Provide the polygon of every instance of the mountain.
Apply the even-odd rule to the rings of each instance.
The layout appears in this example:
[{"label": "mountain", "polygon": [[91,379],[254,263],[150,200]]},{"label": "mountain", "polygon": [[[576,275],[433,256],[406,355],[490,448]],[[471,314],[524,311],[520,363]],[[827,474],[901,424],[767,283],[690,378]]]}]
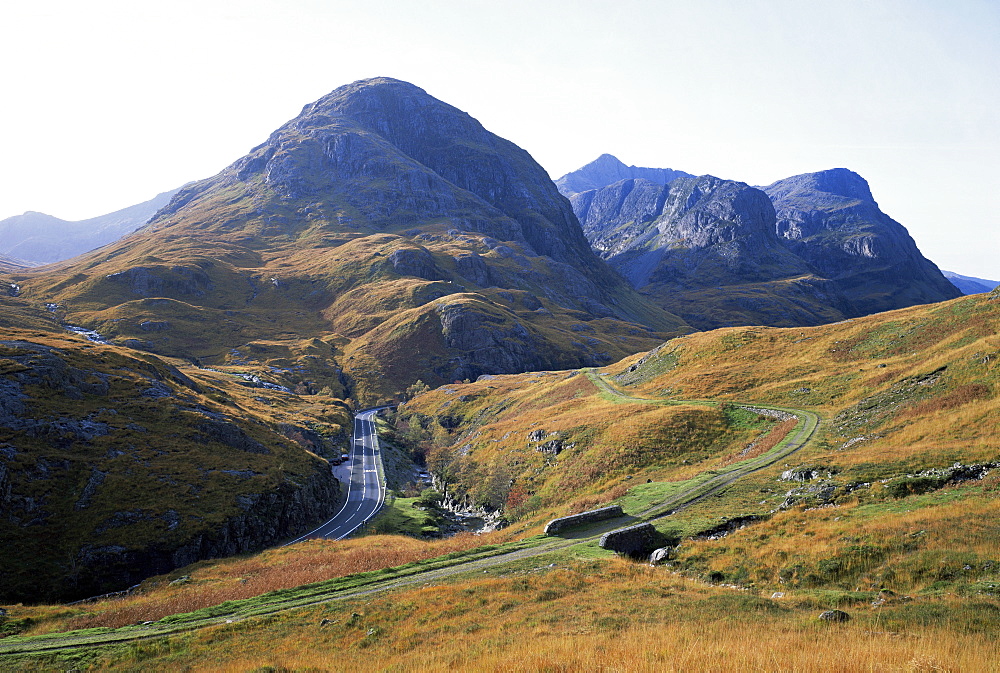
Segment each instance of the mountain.
[{"label": "mountain", "polygon": [[864,179],[844,168],[787,178],[761,190],[742,183],[708,176],[675,179],[668,184],[631,178],[569,197],[591,246],[637,289],[700,330],[747,323],[779,326],[812,325],[958,296],[956,291],[931,262],[925,260],[904,228],[879,210]]},{"label": "mountain", "polygon": [[46,264],[70,258],[89,251],[117,240],[142,226],[179,191],[175,189],[159,194],[152,199],[111,213],[79,221],[67,221],[45,214],[32,211],[0,221],[0,253],[28,260],[35,264]]},{"label": "mountain", "polygon": [[25,297],[62,306],[68,322],[94,329],[113,341],[210,364],[240,361],[267,371],[285,346],[328,334],[330,347],[320,360],[308,359],[281,374],[287,387],[328,388],[366,403],[391,398],[418,379],[435,385],[485,374],[606,363],[656,343],[662,336],[691,329],[637,293],[593,254],[570,207],[540,166],[524,150],[484,129],[474,118],[410,84],[384,77],[345,85],[310,105],[248,154],[215,176],[183,187],[144,229],[54,272],[17,277]]},{"label": "mountain", "polygon": [[775,206],[777,232],[787,247],[806,261],[822,277],[846,299],[841,309],[848,318],[919,304],[937,302],[960,295],[933,263],[923,257],[905,228],[880,210],[872,196],[867,182],[857,174],[842,167],[825,171],[800,175],[778,181],[764,188]]},{"label": "mountain", "polygon": [[666,184],[680,177],[695,177],[686,172],[670,169],[627,166],[611,154],[603,154],[595,160],[578,170],[569,173],[556,180],[557,187],[563,195],[570,197],[574,194],[604,187],[625,179],[643,179],[659,184]]},{"label": "mountain", "polygon": [[942,270],[942,274],[965,295],[982,293],[991,291],[1000,285],[1000,282],[996,281],[966,276],[949,271]]},{"label": "mountain", "polygon": [[526,151],[490,133],[469,115],[404,82],[380,77],[343,86],[311,105],[219,175],[185,186],[139,231],[61,265],[6,273],[0,323],[0,535],[9,545],[0,591],[5,600],[65,599],[125,588],[146,576],[200,559],[255,550],[303,531],[336,508],[342,496],[329,468],[346,442],[350,408],[398,398],[419,380],[435,385],[497,373],[606,364],[691,328],[642,297],[593,254],[568,203]]}]

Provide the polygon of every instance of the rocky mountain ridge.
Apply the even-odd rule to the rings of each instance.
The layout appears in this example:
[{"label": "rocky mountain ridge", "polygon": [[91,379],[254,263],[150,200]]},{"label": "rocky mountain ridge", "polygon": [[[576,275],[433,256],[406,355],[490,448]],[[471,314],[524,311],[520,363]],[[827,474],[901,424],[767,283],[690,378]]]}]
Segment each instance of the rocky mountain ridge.
[{"label": "rocky mountain ridge", "polygon": [[670,169],[627,166],[611,154],[602,154],[600,157],[581,168],[565,175],[555,181],[560,193],[569,198],[575,194],[604,187],[624,179],[643,179],[658,184],[666,184],[679,177],[696,177],[683,171]]},{"label": "rocky mountain ridge", "polygon": [[880,211],[864,178],[844,168],[791,177],[759,190],[743,183],[708,176],[672,179],[667,185],[633,177],[570,196],[572,205],[593,248],[633,285],[696,327],[706,329],[730,325],[759,324],[782,326],[818,324],[902,307],[954,298],[959,293],[924,256],[903,227]]}]

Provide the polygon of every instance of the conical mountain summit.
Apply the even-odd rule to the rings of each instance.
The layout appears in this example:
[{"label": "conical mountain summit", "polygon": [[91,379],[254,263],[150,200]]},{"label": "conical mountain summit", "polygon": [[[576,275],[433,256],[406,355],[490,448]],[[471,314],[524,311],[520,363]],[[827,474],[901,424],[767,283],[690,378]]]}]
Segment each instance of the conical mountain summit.
[{"label": "conical mountain summit", "polygon": [[375,78],[346,85],[310,104],[253,150],[213,177],[186,186],[140,232],[68,265],[65,271],[23,278],[25,295],[62,306],[69,322],[89,326],[112,340],[159,353],[217,363],[232,358],[266,364],[301,340],[324,339],[327,366],[285,382],[371,401],[390,397],[418,379],[435,384],[487,374],[603,363],[656,344],[660,338],[689,328],[640,295],[593,254],[571,209],[542,168],[524,150],[484,129],[478,121],[413,85],[389,78]]}]

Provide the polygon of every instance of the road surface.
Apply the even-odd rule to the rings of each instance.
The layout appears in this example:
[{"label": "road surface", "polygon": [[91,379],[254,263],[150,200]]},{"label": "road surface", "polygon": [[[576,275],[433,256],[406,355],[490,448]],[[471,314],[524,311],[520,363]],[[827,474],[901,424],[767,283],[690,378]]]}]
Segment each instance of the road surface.
[{"label": "road surface", "polygon": [[287,544],[292,544],[312,538],[344,539],[362,527],[382,506],[385,496],[385,487],[381,457],[375,426],[374,416],[382,407],[361,411],[355,416],[353,436],[349,458],[350,470],[347,498],[339,512],[324,524]]}]

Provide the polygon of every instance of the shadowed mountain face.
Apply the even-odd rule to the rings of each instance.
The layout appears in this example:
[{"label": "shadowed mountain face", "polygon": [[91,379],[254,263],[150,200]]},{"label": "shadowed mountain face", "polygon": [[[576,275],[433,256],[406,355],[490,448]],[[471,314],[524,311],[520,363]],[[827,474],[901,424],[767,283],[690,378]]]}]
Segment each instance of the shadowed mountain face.
[{"label": "shadowed mountain face", "polygon": [[697,328],[708,329],[730,325],[759,324],[779,326],[812,325],[918,304],[951,299],[959,294],[930,261],[922,257],[904,228],[879,210],[865,180],[844,168],[780,180],[763,191],[741,183],[707,176],[675,179],[667,184],[629,178],[601,188],[574,194],[570,200],[592,247],[635,287]]},{"label": "shadowed mountain face", "polygon": [[148,201],[104,215],[79,221],[68,221],[41,213],[31,211],[0,221],[0,254],[27,261],[28,265],[46,264],[71,258],[117,240],[142,226],[177,193],[176,189],[161,193]]},{"label": "shadowed mountain face", "polygon": [[568,203],[526,151],[486,131],[475,119],[405,82],[379,77],[346,85],[310,105],[248,154],[212,178],[187,185],[142,231],[94,253],[59,273],[19,277],[26,298],[60,304],[69,323],[87,325],[110,339],[160,353],[219,363],[235,358],[266,367],[272,342],[329,336],[328,379],[308,381],[370,402],[390,396],[419,379],[432,384],[496,373],[602,363],[651,346],[657,336],[689,328],[637,293],[593,254]]}]

